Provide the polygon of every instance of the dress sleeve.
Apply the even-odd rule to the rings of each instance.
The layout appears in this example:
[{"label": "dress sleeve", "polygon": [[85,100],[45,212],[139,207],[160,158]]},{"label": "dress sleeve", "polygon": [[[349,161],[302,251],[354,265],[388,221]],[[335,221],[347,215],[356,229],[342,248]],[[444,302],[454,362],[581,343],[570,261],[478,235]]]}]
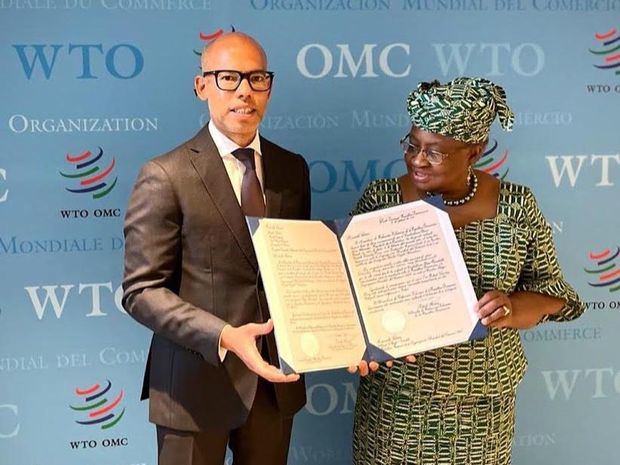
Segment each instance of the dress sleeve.
[{"label": "dress sleeve", "polygon": [[528,188],[525,194],[524,210],[529,223],[530,235],[526,258],[516,290],[533,292],[563,299],[566,303],[562,309],[557,314],[545,316],[542,321],[569,321],[578,317],[585,311],[585,306],[571,285],[567,283],[559,266],[556,253],[551,230],[540,209],[533,194]]},{"label": "dress sleeve", "polygon": [[377,182],[376,180],[369,183],[354,207],[350,213],[351,216],[368,212],[376,210],[378,208],[377,191]]}]

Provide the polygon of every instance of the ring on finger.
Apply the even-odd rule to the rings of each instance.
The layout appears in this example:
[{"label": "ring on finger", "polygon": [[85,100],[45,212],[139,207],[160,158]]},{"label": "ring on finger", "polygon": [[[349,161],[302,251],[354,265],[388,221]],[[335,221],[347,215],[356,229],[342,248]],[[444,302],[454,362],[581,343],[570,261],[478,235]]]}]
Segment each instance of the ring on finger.
[{"label": "ring on finger", "polygon": [[503,312],[503,316],[505,317],[511,314],[511,309],[505,305],[502,305]]}]

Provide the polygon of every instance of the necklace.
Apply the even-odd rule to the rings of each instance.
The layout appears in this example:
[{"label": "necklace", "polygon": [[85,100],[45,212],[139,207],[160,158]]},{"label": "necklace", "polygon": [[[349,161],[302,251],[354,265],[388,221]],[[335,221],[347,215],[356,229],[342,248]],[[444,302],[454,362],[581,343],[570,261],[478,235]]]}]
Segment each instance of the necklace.
[{"label": "necklace", "polygon": [[[478,179],[473,170],[471,170],[468,176],[468,180],[469,192],[463,197],[459,199],[451,200],[442,199],[445,206],[460,206],[466,203],[472,199],[476,193],[478,185]],[[431,196],[435,194],[428,192],[427,191],[426,196]]]}]

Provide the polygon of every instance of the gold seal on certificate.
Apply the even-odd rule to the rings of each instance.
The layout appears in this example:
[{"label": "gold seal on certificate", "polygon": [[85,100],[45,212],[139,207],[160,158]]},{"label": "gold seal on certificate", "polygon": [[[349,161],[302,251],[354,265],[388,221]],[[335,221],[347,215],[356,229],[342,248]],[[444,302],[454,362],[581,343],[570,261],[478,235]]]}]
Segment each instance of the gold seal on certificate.
[{"label": "gold seal on certificate", "polygon": [[425,200],[421,200],[341,220],[317,221],[248,218],[275,333],[282,370],[286,373],[302,373],[357,365],[360,359],[382,361],[483,337],[486,333],[475,313],[476,297],[448,216],[443,210]]}]

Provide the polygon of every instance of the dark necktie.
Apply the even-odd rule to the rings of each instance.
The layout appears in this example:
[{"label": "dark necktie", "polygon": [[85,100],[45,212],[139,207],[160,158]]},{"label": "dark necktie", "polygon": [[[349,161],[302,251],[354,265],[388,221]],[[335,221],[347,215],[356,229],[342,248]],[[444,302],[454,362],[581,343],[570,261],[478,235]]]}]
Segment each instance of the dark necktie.
[{"label": "dark necktie", "polygon": [[245,216],[265,217],[265,207],[262,190],[256,172],[255,165],[254,150],[250,148],[242,148],[232,151],[233,156],[234,156],[245,165],[245,171],[242,182],[241,191],[241,209]]}]

